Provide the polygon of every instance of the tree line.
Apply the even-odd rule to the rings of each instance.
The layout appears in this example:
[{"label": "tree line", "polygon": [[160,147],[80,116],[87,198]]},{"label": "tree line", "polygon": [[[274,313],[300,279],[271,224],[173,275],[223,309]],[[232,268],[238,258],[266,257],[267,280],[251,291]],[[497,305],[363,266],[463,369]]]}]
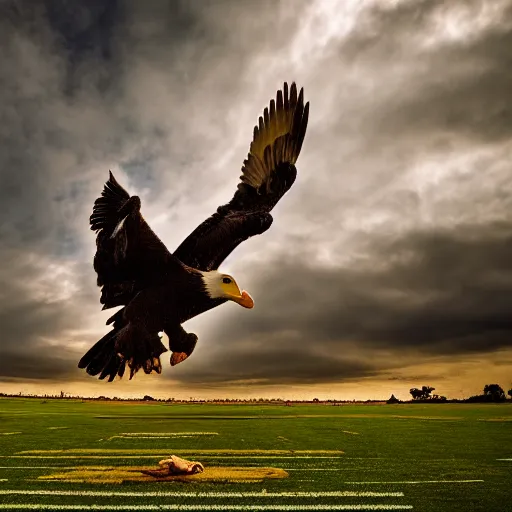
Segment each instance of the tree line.
[{"label": "tree line", "polygon": [[[483,394],[471,396],[463,401],[469,402],[504,402],[507,398],[504,390],[499,384],[486,384],[483,389]],[[446,397],[431,393],[436,389],[430,386],[423,386],[420,388],[411,388],[409,392],[411,394],[413,401],[431,401],[440,402],[447,401]],[[512,387],[507,393],[512,398]]]}]

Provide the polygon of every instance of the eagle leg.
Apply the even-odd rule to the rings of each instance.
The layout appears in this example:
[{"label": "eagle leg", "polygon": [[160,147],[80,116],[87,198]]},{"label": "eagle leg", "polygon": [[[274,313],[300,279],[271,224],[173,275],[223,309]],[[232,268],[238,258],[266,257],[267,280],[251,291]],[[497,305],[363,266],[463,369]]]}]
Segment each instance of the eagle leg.
[{"label": "eagle leg", "polygon": [[119,330],[116,336],[114,350],[127,363],[130,370],[130,379],[132,379],[136,372],[141,368],[147,375],[154,371],[159,374],[162,369],[160,359],[160,355],[167,350],[156,333],[148,331],[142,323],[130,322]]},{"label": "eagle leg", "polygon": [[196,334],[192,333],[187,333],[179,323],[171,323],[164,325],[164,331],[167,335],[169,339],[169,349],[173,352],[170,361],[172,367],[183,361],[191,355],[196,345],[198,338]]}]

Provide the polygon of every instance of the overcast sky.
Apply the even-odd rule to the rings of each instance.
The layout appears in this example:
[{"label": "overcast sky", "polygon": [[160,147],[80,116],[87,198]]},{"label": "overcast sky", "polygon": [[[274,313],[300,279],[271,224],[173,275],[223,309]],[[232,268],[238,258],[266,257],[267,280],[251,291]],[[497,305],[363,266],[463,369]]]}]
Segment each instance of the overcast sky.
[{"label": "overcast sky", "polygon": [[[406,396],[410,386],[433,385],[442,395],[465,396],[479,392],[486,383],[497,382],[507,389],[512,385],[512,101],[512,1],[359,0],[207,1],[0,1],[0,17],[0,391],[66,391],[87,394],[179,396],[259,396],[348,398]],[[229,302],[184,325],[200,339],[192,358],[172,369],[165,353],[163,376],[140,376],[112,384],[96,381],[77,368],[79,357],[110,328],[104,324],[113,311],[101,312],[92,261],[96,236],[88,228],[88,216],[110,170],[130,193],[141,195],[143,215],[171,251],[218,206],[232,197],[258,116],[285,81],[297,81],[311,105],[308,130],[298,163],[298,180],[275,209],[272,229],[240,246],[223,265],[253,297],[257,306],[249,311]]]}]

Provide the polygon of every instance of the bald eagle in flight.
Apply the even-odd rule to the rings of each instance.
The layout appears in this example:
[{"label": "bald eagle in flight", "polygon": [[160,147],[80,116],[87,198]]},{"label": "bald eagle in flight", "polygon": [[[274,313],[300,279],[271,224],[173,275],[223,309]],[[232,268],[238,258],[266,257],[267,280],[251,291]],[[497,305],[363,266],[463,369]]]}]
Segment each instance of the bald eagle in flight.
[{"label": "bald eagle in flight", "polygon": [[308,121],[309,103],[304,104],[303,89],[298,93],[294,82],[290,88],[286,82],[259,119],[247,159],[243,162],[241,180],[232,199],[196,228],[172,254],[142,218],[140,197],[130,195],[116,180],[111,172],[100,197],[95,201],[89,227],[97,233],[94,263],[103,309],[124,306],[106,321],[114,327],[84,355],[78,365],[92,375],[110,381],[123,375],[128,365],[131,379],[140,368],[149,375],[152,371],[161,373],[160,355],[167,351],[158,334],[161,330],[168,335],[172,366],[189,357],[196,346],[197,336],[184,330],[182,323],[231,299],[245,308],[253,308],[253,298],[245,291],[241,291],[234,278],[218,270],[219,266],[240,243],[269,229],[273,220],[270,212],[295,181],[297,172],[295,164],[301,150]]}]

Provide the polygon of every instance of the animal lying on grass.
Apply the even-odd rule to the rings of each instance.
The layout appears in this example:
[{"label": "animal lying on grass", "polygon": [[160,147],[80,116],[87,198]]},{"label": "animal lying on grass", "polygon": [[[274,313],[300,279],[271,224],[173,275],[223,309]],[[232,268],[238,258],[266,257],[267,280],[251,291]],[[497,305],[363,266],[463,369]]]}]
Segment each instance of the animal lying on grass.
[{"label": "animal lying on grass", "polygon": [[147,470],[142,473],[157,477],[157,478],[170,475],[190,475],[204,472],[204,466],[199,462],[188,461],[172,454],[171,457],[160,461],[159,464],[160,468],[156,470]]}]

